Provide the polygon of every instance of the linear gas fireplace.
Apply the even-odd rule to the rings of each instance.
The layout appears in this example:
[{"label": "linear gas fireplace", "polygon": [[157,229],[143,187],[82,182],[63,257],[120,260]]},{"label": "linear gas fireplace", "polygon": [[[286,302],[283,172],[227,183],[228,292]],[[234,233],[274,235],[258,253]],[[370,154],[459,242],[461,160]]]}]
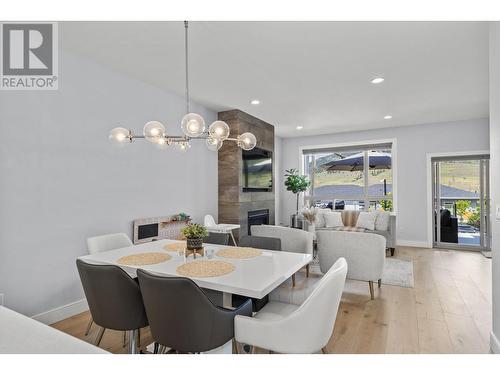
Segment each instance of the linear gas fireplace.
[{"label": "linear gas fireplace", "polygon": [[248,211],[248,235],[251,235],[251,227],[252,225],[256,225],[269,224],[269,209],[262,209],[260,210]]}]

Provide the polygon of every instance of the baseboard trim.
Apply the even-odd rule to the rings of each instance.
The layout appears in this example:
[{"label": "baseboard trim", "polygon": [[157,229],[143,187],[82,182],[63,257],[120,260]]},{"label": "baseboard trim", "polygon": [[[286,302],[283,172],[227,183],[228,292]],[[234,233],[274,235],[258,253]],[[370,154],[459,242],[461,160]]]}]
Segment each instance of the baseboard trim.
[{"label": "baseboard trim", "polygon": [[39,314],[34,315],[31,318],[48,325],[55,323],[88,310],[88,305],[86,299],[82,299],[77,301],[61,306]]},{"label": "baseboard trim", "polygon": [[401,240],[397,240],[397,246],[405,246],[414,247],[425,248],[429,248],[429,244],[425,241],[415,241]]},{"label": "baseboard trim", "polygon": [[493,332],[492,330],[490,333],[490,349],[492,353],[496,354],[500,354],[500,341]]}]

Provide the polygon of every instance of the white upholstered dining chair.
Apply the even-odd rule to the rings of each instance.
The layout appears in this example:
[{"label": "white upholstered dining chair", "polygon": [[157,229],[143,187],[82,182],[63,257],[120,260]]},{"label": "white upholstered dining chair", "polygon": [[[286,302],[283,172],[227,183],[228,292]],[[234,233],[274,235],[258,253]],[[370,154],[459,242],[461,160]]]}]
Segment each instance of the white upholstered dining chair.
[{"label": "white upholstered dining chair", "polygon": [[97,253],[116,249],[124,247],[132,246],[133,244],[129,237],[124,233],[115,233],[113,234],[108,234],[99,236],[91,237],[87,238],[87,243],[89,254],[93,254]]},{"label": "white upholstered dining chair", "polygon": [[[281,250],[284,251],[298,253],[313,254],[313,248],[314,234],[300,229],[271,225],[255,225],[251,227],[251,232],[252,236],[268,237],[281,239]],[[309,277],[309,264],[306,267],[306,277]],[[295,275],[292,275],[292,282],[295,287]]]},{"label": "white upholstered dining chair", "polygon": [[237,342],[262,348],[276,353],[305,354],[320,352],[326,353],[326,346],[332,335],[348,268],[345,259],[340,258],[321,279],[311,294],[300,306],[271,300],[268,304],[252,317],[235,316],[235,338]]},{"label": "white upholstered dining chair", "polygon": [[[91,237],[87,238],[87,245],[89,254],[95,254],[101,252],[112,250],[125,247],[132,246],[133,244],[129,237],[124,233],[112,233],[114,234],[109,234]],[[85,336],[89,335],[93,322],[93,318],[91,317],[85,332]],[[126,333],[124,333],[124,342],[125,338]]]}]

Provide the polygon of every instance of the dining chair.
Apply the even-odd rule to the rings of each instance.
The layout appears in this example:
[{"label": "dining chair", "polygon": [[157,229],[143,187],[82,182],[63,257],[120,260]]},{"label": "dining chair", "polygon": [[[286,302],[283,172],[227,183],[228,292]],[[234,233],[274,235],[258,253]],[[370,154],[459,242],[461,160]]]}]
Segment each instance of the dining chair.
[{"label": "dining chair", "polygon": [[229,239],[230,235],[227,233],[223,233],[209,232],[208,237],[205,238],[203,242],[205,243],[212,244],[225,245],[226,247],[229,243]]},{"label": "dining chair", "polygon": [[260,249],[264,249],[277,251],[281,251],[281,240],[278,238],[255,236],[245,236],[240,239],[239,245],[243,247],[251,247]]},{"label": "dining chair", "polygon": [[237,342],[279,353],[301,354],[309,354],[321,351],[326,354],[326,347],[332,335],[348,268],[344,258],[340,258],[323,277],[309,296],[301,305],[271,301],[259,312],[252,317],[240,316],[235,317],[235,338]]},{"label": "dining chair", "polygon": [[[281,249],[281,240],[277,238],[254,236],[245,236],[240,239],[239,245],[243,247],[250,247],[269,250],[280,251]],[[252,298],[252,308],[254,312],[256,312],[263,308],[268,302],[268,295],[260,299]],[[232,302],[233,306],[238,306],[245,302],[247,298],[241,295],[233,294],[232,298]]]},{"label": "dining chair", "polygon": [[[251,227],[251,234],[256,236],[278,238],[281,240],[281,251],[310,254],[313,255],[313,250],[314,234],[310,232],[299,229],[279,226],[271,225],[255,225]],[[309,277],[309,263],[306,267],[306,277]],[[292,277],[293,286],[295,286],[295,273]]]},{"label": "dining chair", "polygon": [[[89,254],[95,254],[101,252],[112,250],[124,247],[132,246],[133,244],[129,237],[124,233],[112,233],[114,234],[109,234],[91,237],[87,238],[87,245]],[[88,335],[94,322],[92,316],[91,316],[86,328],[85,335],[86,336]],[[124,346],[126,341],[125,336],[125,332],[124,335]]]},{"label": "dining chair", "polygon": [[226,309],[214,305],[197,284],[188,278],[180,277],[163,277],[138,269],[137,274],[150,327],[151,333],[155,341],[163,348],[167,347],[183,353],[201,353],[217,348],[227,343],[234,338],[234,319],[236,315],[252,316],[250,300],[234,310]]},{"label": "dining chair", "polygon": [[148,326],[148,321],[139,286],[137,282],[118,266],[91,264],[79,259],[76,262],[81,281],[91,314],[96,324],[101,327],[96,337],[95,345],[99,346],[105,329],[110,329],[130,332],[129,347],[129,354],[136,354],[139,329]]}]

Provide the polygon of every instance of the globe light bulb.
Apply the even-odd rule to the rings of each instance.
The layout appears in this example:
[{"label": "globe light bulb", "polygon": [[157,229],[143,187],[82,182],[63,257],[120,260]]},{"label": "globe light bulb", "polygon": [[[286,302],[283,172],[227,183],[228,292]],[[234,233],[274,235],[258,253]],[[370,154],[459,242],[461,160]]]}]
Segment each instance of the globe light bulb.
[{"label": "globe light bulb", "polygon": [[189,142],[187,141],[180,141],[176,143],[177,150],[184,152],[188,150],[191,146]]},{"label": "globe light bulb", "polygon": [[206,140],[206,144],[207,148],[211,151],[217,151],[222,147],[223,141],[209,137]]},{"label": "globe light bulb", "polygon": [[144,125],[143,132],[143,134],[146,140],[153,143],[158,143],[159,140],[164,138],[165,133],[165,129],[164,125],[157,121],[150,121]]},{"label": "globe light bulb", "polygon": [[205,124],[204,120],[200,115],[193,113],[189,113],[184,116],[181,122],[181,126],[182,130],[186,136],[191,137],[199,137],[204,133],[205,129]]},{"label": "globe light bulb", "polygon": [[109,134],[109,140],[115,144],[118,145],[122,145],[128,142],[130,142],[130,138],[131,134],[129,130],[122,127],[117,127],[113,129],[112,129]]},{"label": "globe light bulb", "polygon": [[256,145],[256,137],[251,133],[247,132],[242,134],[237,137],[238,146],[245,150],[252,150]]},{"label": "globe light bulb", "polygon": [[223,141],[227,139],[229,137],[230,131],[228,124],[223,121],[215,121],[210,125],[209,130],[209,136],[213,139]]},{"label": "globe light bulb", "polygon": [[155,143],[158,148],[163,150],[167,148],[171,143],[172,142],[164,137],[161,138],[160,137],[156,143]]}]

